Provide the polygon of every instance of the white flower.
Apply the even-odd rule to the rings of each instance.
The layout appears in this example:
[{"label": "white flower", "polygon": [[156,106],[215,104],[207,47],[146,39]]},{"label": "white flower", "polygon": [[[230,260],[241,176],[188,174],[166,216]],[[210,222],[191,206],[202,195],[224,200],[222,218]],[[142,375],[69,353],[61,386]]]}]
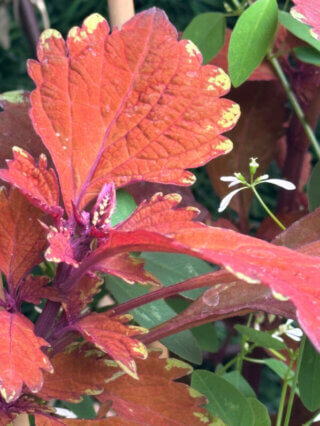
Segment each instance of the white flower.
[{"label": "white flower", "polygon": [[[222,199],[219,207],[218,210],[219,213],[223,212],[228,206],[235,195],[242,190],[246,189],[248,188],[244,186],[235,190],[234,190],[228,194]],[[228,185],[231,186],[231,185],[232,184]]]},{"label": "white flower", "polygon": [[288,319],[284,324],[280,325],[276,331],[271,336],[281,341],[283,341],[283,340],[280,336],[284,334],[286,335],[293,340],[299,342],[301,339],[303,335],[303,331],[299,328],[298,327],[294,327],[291,325],[294,321],[292,319]]},{"label": "white flower", "polygon": [[[293,183],[283,179],[266,179],[266,180],[255,182],[256,184],[263,183],[270,183],[280,187],[287,190],[295,190],[296,188],[296,187]],[[267,176],[269,175],[265,175],[263,176]]]}]

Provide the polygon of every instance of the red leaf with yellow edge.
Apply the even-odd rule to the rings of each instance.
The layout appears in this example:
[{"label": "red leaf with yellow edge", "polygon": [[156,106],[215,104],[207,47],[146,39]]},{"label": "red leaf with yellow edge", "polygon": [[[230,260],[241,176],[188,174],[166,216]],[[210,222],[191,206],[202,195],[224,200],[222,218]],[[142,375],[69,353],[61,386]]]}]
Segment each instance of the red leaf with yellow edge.
[{"label": "red leaf with yellow edge", "polygon": [[47,236],[50,245],[45,253],[45,258],[49,261],[57,263],[64,262],[77,268],[78,264],[75,258],[75,253],[74,248],[71,243],[71,234],[69,229],[63,226],[58,229],[56,227],[50,226]]},{"label": "red leaf with yellow edge", "polygon": [[52,367],[48,358],[40,349],[41,346],[50,346],[47,342],[34,334],[34,326],[31,321],[19,313],[12,314],[6,311],[0,311],[0,391],[1,395],[7,403],[14,401],[20,396],[23,383],[33,392],[37,392],[41,389],[43,382],[43,377],[41,369],[52,372]]},{"label": "red leaf with yellow edge", "polygon": [[320,0],[312,0],[314,1],[306,0],[292,0],[295,5],[290,12],[294,18],[312,27],[310,32],[312,36],[320,41]]},{"label": "red leaf with yellow edge", "polygon": [[63,304],[68,320],[72,322],[79,318],[82,312],[93,299],[93,298],[100,290],[100,288],[103,283],[103,279],[94,274],[87,274],[82,277],[77,284],[68,294],[67,301]]},{"label": "red leaf with yellow edge", "polygon": [[0,169],[0,178],[10,183],[15,186],[36,206],[43,210],[44,212],[53,216],[62,216],[63,212],[62,208],[59,205],[59,188],[56,174],[52,168],[47,169],[47,159],[45,155],[41,153],[37,166],[32,156],[26,151],[21,148],[15,146],[13,149],[14,160],[7,161],[8,169]]},{"label": "red leaf with yellow edge", "polygon": [[98,14],[91,15],[84,22],[82,28],[71,28],[66,43],[58,31],[50,30],[43,32],[38,45],[38,61],[29,61],[29,73],[38,87],[31,95],[31,116],[35,129],[52,155],[58,174],[66,207],[70,214],[72,199],[80,209],[98,193],[104,183],[114,182],[117,187],[140,180],[187,185],[194,183],[194,175],[184,169],[201,166],[212,158],[231,151],[232,143],[220,135],[234,126],[239,116],[239,107],[230,100],[218,98],[230,89],[230,80],[223,71],[212,65],[201,66],[202,58],[200,52],[192,42],[185,40],[177,41],[177,33],[164,12],[154,8],[137,15],[124,25],[121,31],[115,30],[110,35],[108,23]]},{"label": "red leaf with yellow edge", "polygon": [[129,425],[136,426],[141,424],[131,421],[123,420],[117,417],[109,417],[105,419],[91,419],[93,420],[85,419],[71,419],[61,418],[50,416],[46,416],[41,414],[37,414],[33,417],[35,417],[35,426],[61,426],[65,425],[70,426],[91,426],[89,425],[96,426],[105,426],[103,425],[112,426],[124,426]]},{"label": "red leaf with yellow edge", "polygon": [[145,328],[125,324],[132,319],[131,315],[124,315],[120,317],[115,317],[111,318],[108,312],[103,313],[93,313],[77,322],[72,328],[80,332],[86,340],[93,343],[96,347],[109,355],[123,370],[134,378],[138,378],[134,358],[140,358],[145,359],[147,356],[147,350],[143,344],[132,336],[146,332]]},{"label": "red leaf with yellow edge", "polygon": [[3,187],[0,191],[0,270],[6,275],[9,287],[15,286],[24,275],[33,267],[42,261],[42,252],[47,245],[45,231],[39,222],[43,215],[41,211],[35,207],[16,189],[11,190],[8,198]]},{"label": "red leaf with yellow edge", "polygon": [[7,166],[5,160],[12,157],[12,147],[16,145],[27,150],[33,156],[38,157],[42,152],[46,155],[50,154],[44,146],[40,138],[35,132],[28,114],[30,107],[29,96],[28,92],[14,92],[14,96],[12,96],[12,92],[8,92],[0,95],[0,106],[4,109],[0,113],[0,168]]},{"label": "red leaf with yellow edge", "polygon": [[144,269],[145,262],[142,258],[131,255],[127,253],[122,253],[104,260],[98,264],[95,265],[95,268],[101,272],[108,273],[117,276],[121,278],[125,281],[130,284],[138,283],[143,284],[160,285],[159,281],[149,272]]},{"label": "red leaf with yellow edge", "polygon": [[104,354],[99,351],[92,348],[87,348],[79,346],[72,349],[72,350],[54,355],[50,360],[54,369],[54,374],[44,373],[44,384],[38,395],[42,399],[49,400],[53,398],[73,402],[78,402],[82,400],[82,395],[95,395],[102,392],[106,376],[107,377],[109,368],[102,357]]},{"label": "red leaf with yellow edge", "polygon": [[178,252],[193,255],[214,263],[224,266],[238,278],[253,284],[262,283],[270,286],[276,296],[280,294],[290,299],[297,309],[297,317],[301,325],[316,347],[320,350],[320,300],[316,287],[320,277],[320,258],[304,254],[226,229],[211,227],[191,220],[196,214],[196,209],[192,208],[175,209],[181,198],[176,194],[164,196],[157,194],[148,202],[142,203],[130,217],[115,230],[110,232],[108,241],[87,259],[82,264],[79,269],[70,279],[70,285],[75,278],[82,275],[88,267],[92,268],[95,264],[108,257],[124,251],[157,251]]},{"label": "red leaf with yellow edge", "polygon": [[207,401],[198,392],[183,383],[176,383],[175,380],[192,372],[192,368],[185,363],[175,359],[159,359],[159,352],[153,351],[149,353],[148,359],[142,362],[137,360],[137,364],[139,375],[139,382],[125,375],[119,375],[119,369],[110,365],[111,372],[105,386],[105,392],[97,397],[101,401],[113,400],[112,407],[116,412],[119,417],[128,420],[132,420],[145,425],[202,425],[210,423],[210,416],[205,409],[200,406]]},{"label": "red leaf with yellow edge", "polygon": [[47,299],[52,301],[61,302],[65,300],[66,298],[57,288],[48,286],[51,280],[49,277],[43,276],[39,276],[29,275],[20,283],[18,290],[18,301],[25,301],[36,305],[40,304],[42,298]]}]

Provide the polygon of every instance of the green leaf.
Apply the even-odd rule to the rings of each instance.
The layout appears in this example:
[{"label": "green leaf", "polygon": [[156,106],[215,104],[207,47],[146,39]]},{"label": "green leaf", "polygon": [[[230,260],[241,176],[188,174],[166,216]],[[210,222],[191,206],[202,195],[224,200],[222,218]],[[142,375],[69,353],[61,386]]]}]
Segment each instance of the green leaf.
[{"label": "green leaf", "polygon": [[10,91],[0,94],[0,101],[7,101],[11,103],[20,103],[24,102],[25,99],[24,96],[25,91],[23,90],[13,90],[15,91]]},{"label": "green leaf", "polygon": [[313,47],[320,52],[320,42],[311,36],[310,31],[310,27],[300,22],[295,19],[288,13],[283,11],[279,11],[279,21],[284,27],[298,38],[304,41]]},{"label": "green leaf", "polygon": [[[288,366],[283,362],[279,360],[271,358],[263,360],[265,365],[266,365],[279,376],[282,380],[284,379],[286,375],[288,370]],[[294,376],[294,372],[291,370],[289,374],[289,378],[290,380],[289,384],[291,387],[291,382]]]},{"label": "green leaf", "polygon": [[[184,359],[195,364],[202,364],[202,353],[198,346],[196,341],[189,329],[163,339],[161,341],[168,349]],[[168,306],[166,302],[162,300],[158,300],[135,309],[129,312],[134,315],[134,319],[142,326],[149,329],[161,323],[170,319],[176,315],[176,313],[172,308]],[[142,295],[148,293],[147,287],[136,284],[134,285],[129,285],[122,280],[114,276],[108,275],[106,281],[107,288],[120,304]]]},{"label": "green leaf", "polygon": [[270,416],[269,416],[267,408],[259,401],[256,398],[250,397],[246,399],[250,405],[255,417],[254,426],[270,426],[271,424]]},{"label": "green leaf", "polygon": [[[206,262],[200,259],[185,255],[179,254],[173,254],[157,252],[145,252],[141,255],[146,261],[146,269],[156,276],[164,286],[169,286],[197,276],[212,272],[216,269],[211,266]],[[191,290],[181,293],[184,296],[193,300],[197,299],[208,287]]]},{"label": "green leaf", "polygon": [[301,46],[294,49],[294,51],[296,56],[300,61],[318,66],[320,66],[320,52],[312,47],[311,46],[307,46],[303,47]]},{"label": "green leaf", "polygon": [[246,398],[232,385],[228,381],[214,373],[204,370],[196,370],[192,375],[191,386],[206,396],[208,400],[206,407],[212,414],[219,417],[229,426],[254,426],[254,417],[253,412]]},{"label": "green leaf", "polygon": [[237,389],[246,397],[256,397],[256,395],[254,391],[250,385],[240,373],[240,372],[236,370],[226,373],[225,373],[221,376],[225,379],[230,383]]},{"label": "green leaf", "polygon": [[124,220],[132,214],[136,207],[136,204],[132,196],[127,192],[123,189],[118,189],[116,195],[116,209],[114,214],[112,215],[111,220],[111,225],[112,227]]},{"label": "green leaf", "polygon": [[253,342],[259,346],[271,349],[277,350],[281,350],[286,349],[286,347],[285,343],[278,340],[274,338],[268,333],[253,329],[252,328],[241,325],[236,325],[234,328],[242,334],[246,336],[249,340]]},{"label": "green leaf", "polygon": [[320,408],[320,355],[315,349],[308,339],[304,348],[300,370],[299,375],[299,384],[300,396],[301,400],[307,409],[311,411],[315,411],[316,409]]},{"label": "green leaf", "polygon": [[206,13],[200,14],[193,19],[182,34],[182,39],[188,39],[195,43],[200,50],[203,56],[203,63],[205,64],[215,57],[224,44],[226,24],[225,16],[221,13],[210,12]]},{"label": "green leaf", "polygon": [[236,87],[240,86],[252,73],[262,61],[267,51],[277,28],[278,12],[277,4],[276,0],[258,0],[251,5],[240,17],[237,22],[232,33],[230,41],[228,54],[229,72],[233,85]]},{"label": "green leaf", "polygon": [[92,419],[96,417],[96,414],[93,405],[93,401],[92,397],[85,395],[82,396],[83,400],[79,403],[73,403],[65,402],[64,400],[63,404],[66,408],[70,410],[75,414],[76,414],[78,418],[88,419]]},{"label": "green leaf", "polygon": [[[191,333],[195,338],[199,347],[203,351],[215,353],[219,348],[219,340],[217,334],[215,324],[204,324],[194,328],[190,329]],[[177,313],[179,313],[186,309],[190,304],[188,300],[181,298],[170,298],[165,302]]]},{"label": "green leaf", "polygon": [[320,206],[320,193],[319,189],[320,181],[320,160],[315,166],[312,171],[307,187],[307,191],[309,208],[310,212],[311,212]]}]

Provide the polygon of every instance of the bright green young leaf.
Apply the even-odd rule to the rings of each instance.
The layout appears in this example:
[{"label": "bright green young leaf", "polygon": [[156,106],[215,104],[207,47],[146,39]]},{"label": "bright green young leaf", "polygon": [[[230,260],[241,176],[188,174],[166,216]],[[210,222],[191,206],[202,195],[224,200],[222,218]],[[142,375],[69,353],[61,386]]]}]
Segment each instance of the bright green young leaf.
[{"label": "bright green young leaf", "polygon": [[[201,364],[202,360],[202,354],[192,333],[188,330],[187,330],[162,339],[161,342],[171,351],[184,359],[195,364]],[[159,300],[130,311],[139,325],[149,329],[171,318],[177,313],[162,300]],[[136,284],[134,285],[129,285],[120,279],[113,276],[107,276],[106,283],[108,289],[118,302],[123,303],[134,298],[142,295],[148,293],[147,287]]]},{"label": "bright green young leaf", "polygon": [[270,416],[269,416],[267,408],[258,400],[256,398],[250,397],[246,399],[250,405],[255,417],[254,426],[270,426],[271,424]]},{"label": "bright green young leaf", "polygon": [[[208,323],[195,327],[190,330],[192,334],[195,338],[199,347],[203,351],[210,352],[214,353],[218,351],[219,347],[219,341],[216,330],[215,324]],[[190,303],[188,300],[180,298],[169,298],[166,302],[176,313],[180,313],[188,307]]]},{"label": "bright green young leaf", "polygon": [[123,189],[118,189],[116,195],[116,209],[114,214],[112,215],[111,220],[111,225],[112,227],[124,220],[129,216],[132,214],[136,207],[136,204],[132,196],[127,192]]},{"label": "bright green young leaf", "polygon": [[225,16],[221,13],[210,12],[206,13],[200,14],[193,19],[182,34],[182,38],[192,40],[200,50],[203,56],[203,63],[205,64],[215,57],[224,44],[226,24]]},{"label": "bright green young leaf", "polygon": [[240,372],[236,370],[223,374],[222,378],[223,377],[225,379],[235,387],[246,397],[256,397],[256,396],[254,391],[250,385],[240,373]]},{"label": "bright green young leaf", "polygon": [[313,47],[320,52],[320,42],[310,35],[310,27],[300,22],[295,19],[288,13],[283,11],[279,11],[279,21],[284,27],[298,38],[304,41]]},{"label": "bright green young leaf", "polygon": [[301,46],[294,49],[295,54],[300,61],[318,66],[320,66],[320,52],[312,47],[310,46],[305,46],[303,47]]},{"label": "bright green young leaf", "polygon": [[[155,252],[146,252],[141,255],[146,261],[146,269],[156,276],[161,283],[165,286],[169,286],[197,276],[205,274],[216,270],[206,262],[200,259],[182,254],[178,254]],[[181,293],[182,295],[193,300],[197,299],[207,288],[200,288]]]},{"label": "bright green young leaf", "polygon": [[315,411],[316,409],[320,408],[320,355],[315,349],[308,339],[305,344],[299,375],[299,384],[300,396],[301,400],[307,409],[311,411]]},{"label": "bright green young leaf", "polygon": [[239,18],[235,26],[231,36],[228,54],[228,61],[229,73],[231,78],[232,84],[236,87],[240,86],[252,73],[255,69],[262,61],[265,55],[275,33],[277,27],[278,15],[277,0],[258,0],[251,5]]},{"label": "bright green young leaf", "polygon": [[281,350],[286,349],[286,345],[282,342],[274,338],[268,333],[253,329],[252,328],[241,325],[236,325],[234,328],[242,334],[246,336],[249,340],[253,342],[259,346],[276,350]]},{"label": "bright green young leaf", "polygon": [[229,426],[254,426],[254,415],[250,405],[244,395],[243,395],[231,384],[228,381],[214,373],[204,370],[196,370],[192,375],[191,386],[207,397],[208,401],[206,408],[213,414],[219,417]]},{"label": "bright green young leaf", "polygon": [[308,201],[309,207],[310,212],[311,212],[320,206],[320,193],[319,189],[320,181],[320,160],[313,169],[312,173],[307,186]]}]

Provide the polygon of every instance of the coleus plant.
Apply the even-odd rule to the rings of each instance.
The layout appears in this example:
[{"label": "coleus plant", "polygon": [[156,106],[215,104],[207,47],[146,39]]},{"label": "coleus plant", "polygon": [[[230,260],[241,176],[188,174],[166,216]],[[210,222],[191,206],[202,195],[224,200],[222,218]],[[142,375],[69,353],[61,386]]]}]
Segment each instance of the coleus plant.
[{"label": "coleus plant", "polygon": [[[206,400],[186,385],[172,381],[190,373],[190,367],[173,359],[162,360],[156,352],[148,352],[147,344],[175,332],[201,323],[258,309],[297,319],[316,348],[320,350],[320,300],[316,285],[320,276],[320,262],[314,246],[296,250],[274,245],[230,230],[207,226],[194,220],[198,213],[194,207],[179,208],[180,196],[176,194],[163,195],[159,193],[141,203],[129,217],[114,225],[112,220],[116,207],[116,190],[134,182],[145,181],[188,186],[195,181],[194,175],[186,169],[200,166],[232,149],[232,142],[220,134],[233,128],[239,116],[239,106],[223,96],[230,90],[230,80],[223,70],[213,65],[202,66],[202,57],[196,46],[188,40],[178,41],[176,31],[162,10],[152,9],[137,15],[119,30],[110,31],[106,20],[96,13],[86,19],[81,28],[71,28],[66,41],[55,29],[43,32],[38,45],[38,61],[31,60],[28,64],[29,74],[37,86],[30,96],[30,116],[35,130],[51,158],[42,153],[35,159],[24,146],[13,146],[13,158],[0,172],[0,178],[11,187],[0,192],[0,268],[6,278],[1,298],[0,377],[0,421],[5,425],[21,413],[34,413],[36,424],[73,424],[72,420],[58,418],[44,402],[53,399],[75,401],[85,394],[94,394],[100,402],[100,420],[85,420],[83,424],[149,424],[152,412],[152,424],[191,424],[208,424],[215,421],[203,406]],[[143,297],[100,313],[91,312],[86,308],[101,288],[102,281],[96,273],[110,273],[132,283],[159,285],[157,279],[144,269],[144,261],[129,252],[158,251],[191,255],[221,266],[221,270],[195,278],[171,288],[162,288]],[[195,303],[190,321],[188,314],[150,332],[130,323],[129,310],[149,301],[210,284],[214,309],[208,316],[196,310],[200,303],[208,303],[209,294]],[[48,300],[35,325],[21,313],[22,302],[37,304],[44,298]],[[55,265],[53,275],[36,275],[34,268],[45,261]],[[104,418],[111,405],[115,416]]]}]

